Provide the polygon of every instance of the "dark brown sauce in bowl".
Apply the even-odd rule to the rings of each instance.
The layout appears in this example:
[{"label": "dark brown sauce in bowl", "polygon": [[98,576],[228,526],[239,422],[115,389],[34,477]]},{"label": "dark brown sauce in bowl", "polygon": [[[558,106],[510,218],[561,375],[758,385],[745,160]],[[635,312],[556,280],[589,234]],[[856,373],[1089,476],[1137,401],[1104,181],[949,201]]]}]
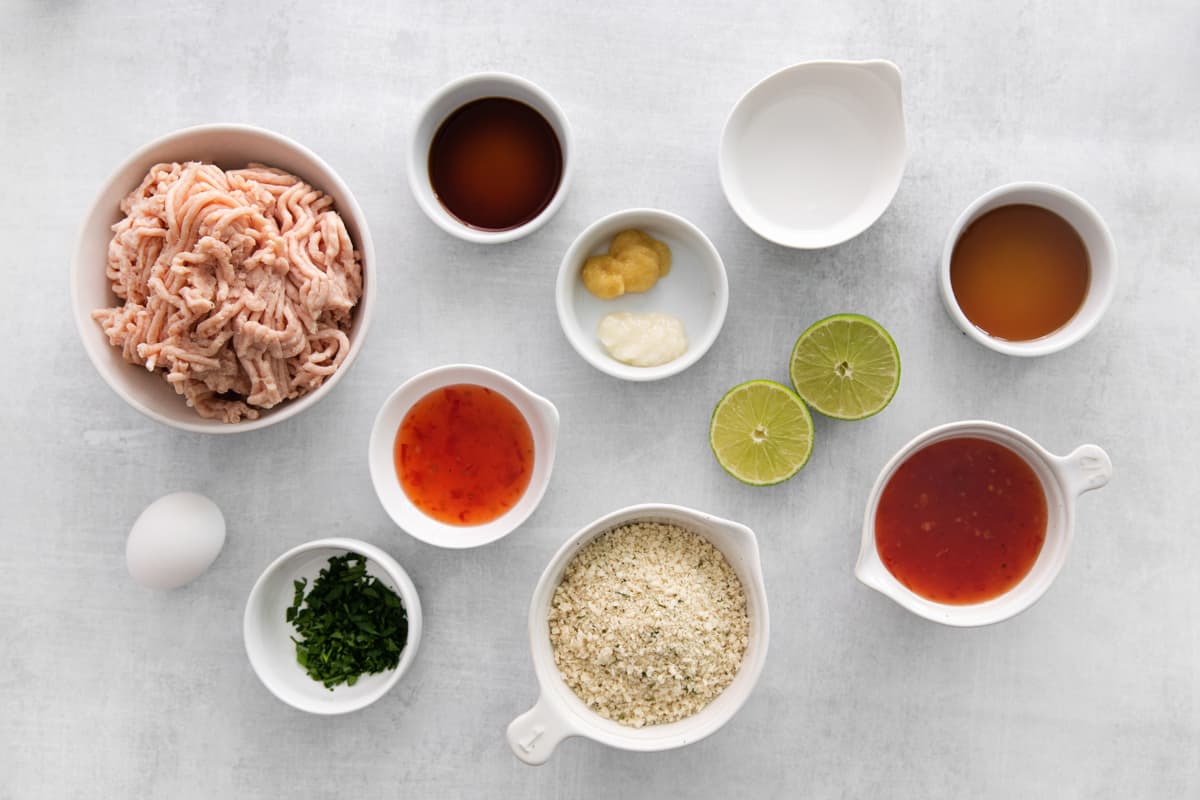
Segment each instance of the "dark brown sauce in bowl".
[{"label": "dark brown sauce in bowl", "polygon": [[470,102],[455,110],[441,123],[432,140],[428,162],[429,179],[435,196],[450,214],[469,227],[487,231],[511,230],[532,221],[548,207],[560,187],[563,171],[562,146],[553,128],[543,115],[529,105],[510,98],[490,97]]}]

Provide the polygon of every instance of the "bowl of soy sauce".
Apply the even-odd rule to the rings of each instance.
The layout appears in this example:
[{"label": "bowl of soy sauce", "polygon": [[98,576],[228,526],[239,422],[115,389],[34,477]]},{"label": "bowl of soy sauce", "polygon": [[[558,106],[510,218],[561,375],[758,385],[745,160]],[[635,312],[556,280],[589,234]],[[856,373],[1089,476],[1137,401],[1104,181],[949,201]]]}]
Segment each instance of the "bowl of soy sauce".
[{"label": "bowl of soy sauce", "polygon": [[562,205],[571,176],[573,150],[570,128],[564,113],[548,93],[523,77],[490,71],[466,76],[445,85],[430,98],[418,114],[409,149],[409,183],[417,203],[436,225],[458,238],[479,243],[500,243],[520,238],[540,228]]}]

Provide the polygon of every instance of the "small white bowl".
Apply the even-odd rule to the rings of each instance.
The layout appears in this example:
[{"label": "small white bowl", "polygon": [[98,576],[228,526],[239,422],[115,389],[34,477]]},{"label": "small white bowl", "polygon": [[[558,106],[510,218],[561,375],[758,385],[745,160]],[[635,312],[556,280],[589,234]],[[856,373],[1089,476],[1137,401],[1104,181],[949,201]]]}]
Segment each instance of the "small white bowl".
[{"label": "small white bowl", "polygon": [[[1059,186],[1035,182],[1018,182],[997,187],[978,198],[962,212],[951,228],[945,241],[939,271],[939,282],[943,302],[949,315],[964,332],[977,342],[993,350],[1010,355],[1029,357],[1045,355],[1059,351],[1079,341],[1094,329],[1111,303],[1116,284],[1117,262],[1115,242],[1104,220],[1094,208],[1079,196]],[[1090,279],[1084,302],[1074,316],[1059,329],[1037,339],[1022,341],[1012,341],[993,337],[972,323],[958,305],[951,281],[951,262],[955,246],[966,228],[985,213],[1000,207],[1015,204],[1026,204],[1042,207],[1064,218],[1082,238],[1088,253],[1090,264]]]},{"label": "small white bowl", "polygon": [[[550,401],[532,392],[506,374],[480,366],[458,364],[439,367],[420,373],[404,383],[391,394],[378,412],[370,436],[368,457],[371,479],[376,493],[385,510],[396,524],[415,538],[436,546],[455,549],[475,547],[498,540],[519,527],[535,510],[545,493],[553,470],[559,425],[559,413]],[[534,440],[534,464],[529,484],[519,501],[502,516],[485,524],[470,526],[456,526],[443,523],[428,516],[414,505],[401,487],[394,465],[394,442],[402,421],[415,403],[436,389],[454,384],[475,384],[500,393],[515,405],[529,425]]]},{"label": "small white bowl", "polygon": [[[679,373],[698,361],[710,348],[722,329],[729,302],[728,279],[723,261],[715,247],[700,229],[682,217],[657,209],[639,208],[620,211],[601,218],[582,232],[568,249],[560,265],[556,285],[556,306],[561,327],[571,345],[586,361],[607,374],[630,381],[647,381],[660,379]],[[614,235],[628,229],[638,229],[666,243],[672,251],[672,267],[648,292],[626,294],[609,300],[598,299],[588,291],[581,278],[582,266],[589,256],[606,253]],[[620,311],[666,313],[681,319],[688,341],[687,350],[676,360],[654,367],[640,367],[624,364],[608,355],[596,334],[599,322],[607,314]]]},{"label": "small white bowl", "polygon": [[[487,244],[508,242],[525,236],[541,227],[556,213],[563,203],[572,178],[575,156],[572,132],[565,114],[551,96],[537,85],[519,76],[498,72],[485,72],[462,77],[443,86],[418,111],[409,142],[408,175],[410,188],[419,206],[432,221],[448,233],[466,241]],[[429,176],[429,154],[432,141],[440,126],[451,113],[471,102],[488,97],[502,97],[517,100],[531,107],[541,114],[552,127],[562,149],[562,172],[558,187],[550,203],[534,218],[519,227],[496,231],[471,227],[447,211],[434,193]]]},{"label": "small white bowl", "polygon": [[733,108],[721,133],[719,168],[721,186],[731,207],[747,226],[768,240],[787,247],[809,249],[833,246],[856,236],[875,222],[892,202],[904,171],[906,148],[900,70],[889,61],[815,61],[796,64],[771,75],[750,89]]},{"label": "small white bowl", "polygon": [[[105,382],[131,407],[154,420],[175,428],[198,433],[233,434],[263,428],[297,415],[325,397],[349,370],[361,351],[371,319],[376,291],[375,252],[365,216],[342,179],[316,154],[289,138],[257,127],[232,124],[210,124],[180,130],[153,141],[129,156],[106,182],[87,214],[78,236],[71,266],[71,303],[75,323],[87,355]],[[113,236],[111,226],[123,218],[118,207],[125,196],[138,187],[152,165],[172,162],[205,161],[227,169],[243,168],[253,161],[286,170],[331,196],[362,259],[364,292],[355,310],[353,324],[349,332],[350,349],[341,366],[312,393],[261,412],[259,418],[232,424],[200,417],[164,379],[161,371],[149,372],[145,368],[125,361],[90,314],[94,309],[120,304],[106,275],[108,245]]]},{"label": "small white bowl", "polygon": [[[252,668],[267,689],[282,701],[302,711],[326,715],[346,713],[366,707],[387,693],[400,679],[414,661],[422,634],[422,612],[415,586],[403,568],[388,554],[374,545],[350,538],[326,538],[305,543],[286,552],[269,565],[253,586],[247,601],[243,623],[244,644]],[[307,592],[330,557],[346,555],[350,551],[367,557],[367,571],[400,596],[406,610],[408,625],[407,639],[397,667],[386,672],[361,676],[354,686],[338,685],[331,690],[309,676],[296,660],[295,646],[291,639],[296,631],[284,616],[294,599],[293,581],[304,578],[308,581]]]},{"label": "small white bowl", "polygon": [[[563,739],[580,735],[616,748],[644,752],[667,750],[699,741],[719,729],[742,707],[754,689],[764,665],[769,643],[769,615],[757,541],[752,530],[743,525],[684,507],[662,504],[630,506],[602,517],[579,531],[563,544],[546,567],[534,591],[530,606],[528,627],[536,676],[540,687],[540,696],[534,707],[516,718],[507,728],[506,737],[515,755],[523,762],[535,765],[544,763]],[[555,663],[549,636],[548,618],[552,597],[570,561],[584,545],[599,535],[634,520],[676,524],[709,540],[726,558],[740,580],[746,596],[750,627],[748,645],[735,680],[707,706],[692,716],[673,723],[633,728],[602,717],[587,707],[565,683]]]},{"label": "small white bowl", "polygon": [[[933,428],[917,436],[892,457],[880,473],[869,497],[864,518],[860,551],[855,571],[858,580],[888,597],[918,616],[950,626],[965,627],[988,625],[1008,619],[1033,605],[1047,590],[1064,565],[1073,532],[1076,500],[1081,494],[1105,486],[1112,476],[1112,464],[1106,452],[1096,445],[1082,445],[1063,458],[1051,454],[1026,435],[1012,428],[990,421],[974,420],[949,423]],[[926,599],[907,588],[888,570],[877,550],[875,536],[875,518],[880,496],[897,468],[914,453],[936,442],[959,437],[983,438],[1007,447],[1024,460],[1039,478],[1047,502],[1047,527],[1043,546],[1029,573],[1015,586],[1003,594],[988,601],[967,605],[943,604]]]}]

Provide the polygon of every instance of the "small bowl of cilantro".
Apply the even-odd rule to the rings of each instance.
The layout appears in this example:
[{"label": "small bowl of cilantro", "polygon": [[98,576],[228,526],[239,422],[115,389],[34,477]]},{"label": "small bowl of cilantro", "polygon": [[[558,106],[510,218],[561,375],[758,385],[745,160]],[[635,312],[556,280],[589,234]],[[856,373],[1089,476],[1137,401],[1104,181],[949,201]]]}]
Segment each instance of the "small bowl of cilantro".
[{"label": "small bowl of cilantro", "polygon": [[266,687],[281,700],[301,710],[318,714],[338,714],[359,710],[380,698],[397,683],[414,659],[421,634],[421,608],[414,584],[401,566],[379,547],[350,538],[328,538],[305,543],[281,555],[264,571],[249,594],[243,622],[244,643],[252,668]]}]

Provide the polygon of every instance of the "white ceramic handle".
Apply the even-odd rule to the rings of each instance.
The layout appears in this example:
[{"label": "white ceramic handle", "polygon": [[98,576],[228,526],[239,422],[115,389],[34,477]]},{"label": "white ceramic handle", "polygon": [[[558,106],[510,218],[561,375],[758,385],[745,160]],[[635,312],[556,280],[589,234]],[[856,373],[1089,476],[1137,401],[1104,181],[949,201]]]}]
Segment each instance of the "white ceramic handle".
[{"label": "white ceramic handle", "polygon": [[738,549],[742,551],[743,556],[751,560],[757,561],[759,556],[756,536],[751,528],[740,523],[725,519],[704,514],[711,523],[725,530],[735,537]]},{"label": "white ceramic handle", "polygon": [[559,743],[564,739],[579,734],[564,721],[558,712],[552,709],[543,694],[531,709],[514,719],[507,728],[506,737],[514,754],[522,761],[531,765],[541,765],[551,756]]},{"label": "white ceramic handle", "polygon": [[900,70],[893,62],[881,59],[859,62],[861,66],[873,73],[878,77],[897,95],[901,94],[902,79]]},{"label": "white ceramic handle", "polygon": [[530,393],[530,398],[539,410],[540,414],[552,437],[557,435],[560,423],[560,416],[556,406],[546,398],[531,392]]},{"label": "white ceramic handle", "polygon": [[1068,455],[1058,460],[1063,479],[1070,493],[1076,496],[1102,487],[1108,483],[1112,475],[1112,463],[1106,452],[1096,445],[1086,444],[1077,448]]},{"label": "white ceramic handle", "polygon": [[886,568],[879,557],[875,545],[874,536],[868,538],[864,537],[860,550],[859,556],[854,569],[854,575],[862,583],[868,587],[890,596],[885,584]]}]

